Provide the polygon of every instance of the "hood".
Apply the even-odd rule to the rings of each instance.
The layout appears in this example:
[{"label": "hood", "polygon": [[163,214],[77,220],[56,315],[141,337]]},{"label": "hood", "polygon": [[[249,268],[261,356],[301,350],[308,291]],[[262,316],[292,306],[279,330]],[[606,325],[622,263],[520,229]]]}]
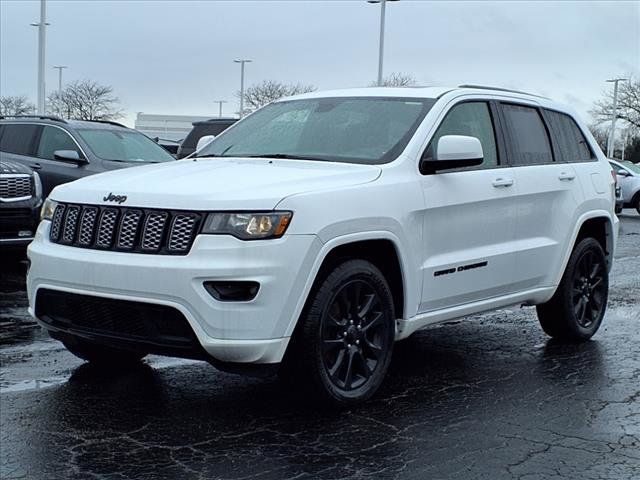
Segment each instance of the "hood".
[{"label": "hood", "polygon": [[0,162],[0,174],[30,174],[34,173],[32,169],[26,166],[16,162],[2,159]]},{"label": "hood", "polygon": [[94,175],[55,188],[50,197],[57,201],[88,204],[108,204],[134,207],[161,208],[192,210],[271,210],[284,198],[298,193],[351,186],[373,181],[381,174],[378,166],[317,161],[266,159],[226,158],[199,158],[130,168]]}]

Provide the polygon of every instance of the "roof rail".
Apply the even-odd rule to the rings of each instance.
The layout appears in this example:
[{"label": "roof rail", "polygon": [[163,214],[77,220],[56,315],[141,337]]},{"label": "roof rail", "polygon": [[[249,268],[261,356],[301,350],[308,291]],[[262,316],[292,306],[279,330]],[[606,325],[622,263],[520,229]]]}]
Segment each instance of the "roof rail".
[{"label": "roof rail", "polygon": [[57,121],[64,123],[67,123],[66,120],[56,116],[44,115],[0,115],[0,119],[15,118],[26,118],[43,119]]},{"label": "roof rail", "polygon": [[92,120],[85,120],[88,121],[92,122],[108,124],[125,128],[130,128],[118,122],[117,122],[109,120],[103,120],[96,119]]},{"label": "roof rail", "polygon": [[463,84],[458,86],[458,88],[467,88],[476,89],[491,90],[507,92],[514,93],[522,94],[535,97],[549,99],[546,97],[526,92],[517,90],[498,87],[470,84]]}]

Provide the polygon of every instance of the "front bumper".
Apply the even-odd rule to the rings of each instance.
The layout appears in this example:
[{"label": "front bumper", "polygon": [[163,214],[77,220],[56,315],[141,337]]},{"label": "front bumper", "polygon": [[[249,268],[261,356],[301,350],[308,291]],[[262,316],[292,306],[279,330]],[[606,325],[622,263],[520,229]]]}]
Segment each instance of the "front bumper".
[{"label": "front bumper", "polygon": [[[280,239],[247,242],[223,235],[199,235],[187,256],[153,255],[84,249],[51,243],[48,239],[50,222],[42,222],[28,250],[31,265],[27,278],[30,313],[35,316],[35,299],[40,288],[65,292],[168,306],[177,309],[187,320],[203,349],[217,361],[235,363],[277,363],[282,359],[295,321],[303,303],[303,290],[310,270],[322,244],[315,235],[286,235]],[[247,302],[222,302],[214,299],[203,286],[203,282],[214,280],[257,281],[261,286],[255,298]],[[40,323],[47,328],[47,324],[40,319]]]}]

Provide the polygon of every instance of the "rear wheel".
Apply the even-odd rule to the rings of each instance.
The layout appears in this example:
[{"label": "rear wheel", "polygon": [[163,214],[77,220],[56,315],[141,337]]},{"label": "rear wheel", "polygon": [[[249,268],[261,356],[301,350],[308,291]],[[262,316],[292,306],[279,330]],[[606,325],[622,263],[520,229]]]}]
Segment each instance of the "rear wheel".
[{"label": "rear wheel", "polygon": [[380,386],[386,374],[391,358],[395,332],[395,316],[391,291],[382,273],[372,263],[362,260],[350,260],[340,265],[327,275],[310,299],[310,304],[302,318],[294,361],[302,361],[299,373],[305,376],[319,394],[331,403],[339,405],[353,404],[370,398]]},{"label": "rear wheel", "polygon": [[137,352],[110,347],[95,343],[89,342],[77,337],[68,338],[63,341],[64,346],[72,353],[76,356],[93,364],[108,367],[119,367],[137,363],[147,355],[142,352]]},{"label": "rear wheel", "polygon": [[608,294],[608,274],[604,252],[599,242],[592,238],[587,238],[580,241],[572,253],[559,286],[551,300],[543,304],[537,306],[537,312],[540,323],[544,331],[549,335],[555,338],[572,341],[584,341],[590,339],[599,328],[605,313]]}]

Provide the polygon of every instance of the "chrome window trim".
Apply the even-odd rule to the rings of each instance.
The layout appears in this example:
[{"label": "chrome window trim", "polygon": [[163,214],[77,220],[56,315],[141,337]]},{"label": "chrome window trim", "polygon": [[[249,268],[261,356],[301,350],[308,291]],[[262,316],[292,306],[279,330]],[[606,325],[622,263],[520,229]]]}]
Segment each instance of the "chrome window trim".
[{"label": "chrome window trim", "polygon": [[[48,126],[57,128],[61,130],[67,134],[73,141],[76,145],[86,161],[90,163],[89,158],[83,148],[79,144],[72,134],[66,129],[60,126],[49,123],[35,122],[13,121],[5,121],[1,124],[4,125],[18,124],[27,125],[31,125]],[[58,160],[39,157],[37,155],[37,151],[40,142],[39,141],[37,147],[36,145],[36,150],[33,155],[21,155],[32,158],[37,158],[41,160],[53,161],[71,167],[75,168],[77,166],[74,164],[70,164],[66,162]]]}]

